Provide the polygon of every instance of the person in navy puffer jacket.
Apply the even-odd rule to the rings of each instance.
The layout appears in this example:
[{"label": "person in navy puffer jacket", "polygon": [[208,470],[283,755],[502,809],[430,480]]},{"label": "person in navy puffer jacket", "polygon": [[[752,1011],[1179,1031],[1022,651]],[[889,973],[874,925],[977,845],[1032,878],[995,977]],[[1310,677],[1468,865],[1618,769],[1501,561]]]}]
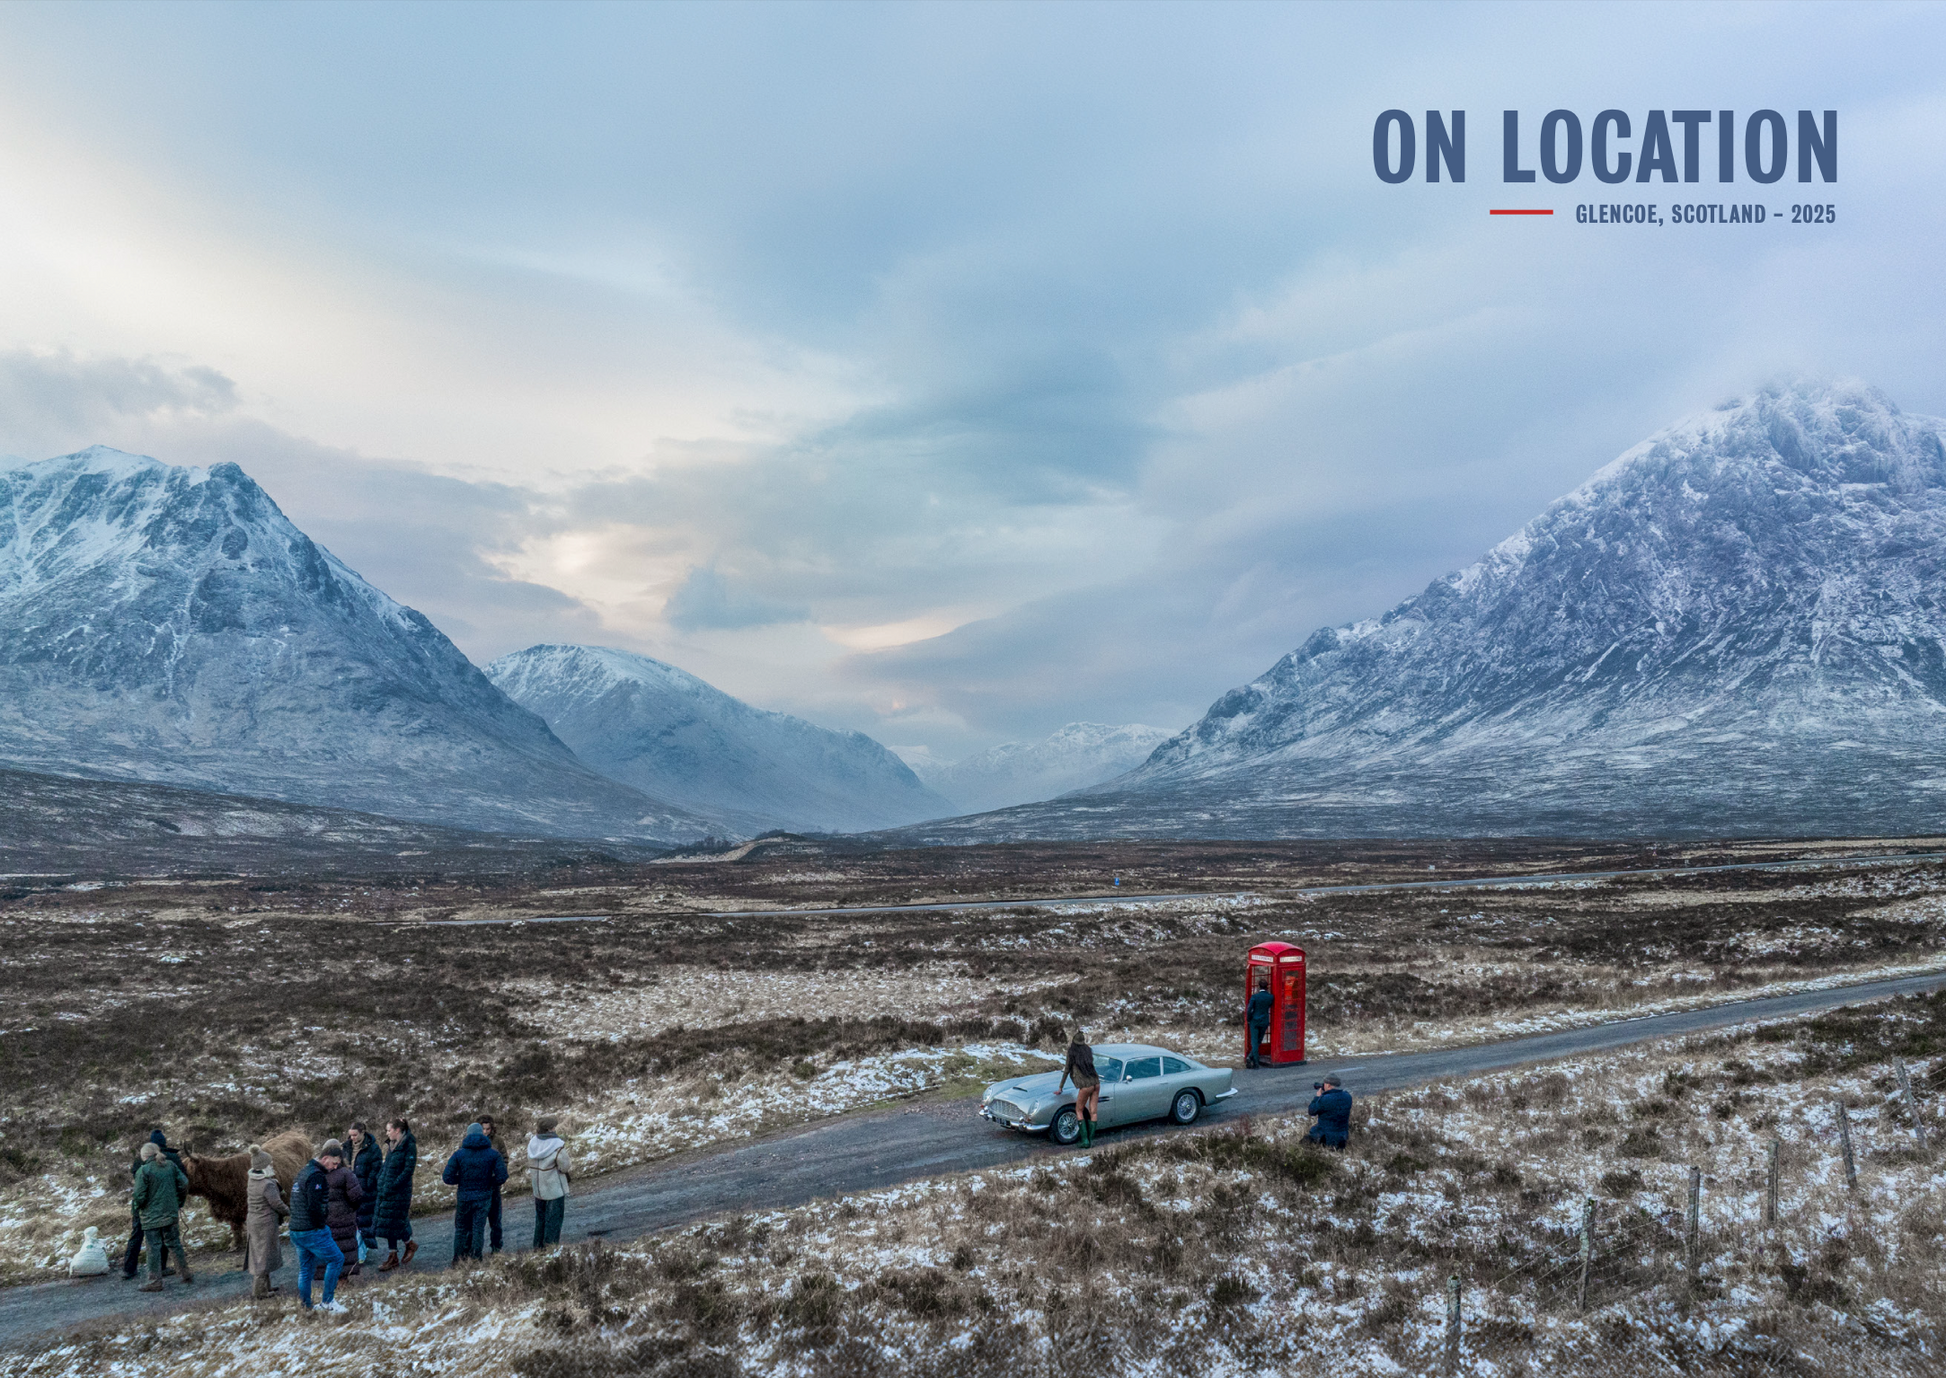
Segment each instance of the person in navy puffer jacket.
[{"label": "person in navy puffer jacket", "polygon": [[479,1259],[483,1256],[488,1215],[495,1188],[505,1183],[508,1174],[504,1159],[491,1146],[480,1125],[470,1125],[460,1148],[448,1159],[441,1180],[457,1189],[453,1266],[465,1258]]}]

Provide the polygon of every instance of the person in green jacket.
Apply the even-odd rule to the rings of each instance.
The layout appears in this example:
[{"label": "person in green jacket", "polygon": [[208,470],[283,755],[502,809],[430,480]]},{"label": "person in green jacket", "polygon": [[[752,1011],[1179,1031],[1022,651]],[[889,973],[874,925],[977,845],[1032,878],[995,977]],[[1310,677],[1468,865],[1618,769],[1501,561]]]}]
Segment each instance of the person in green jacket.
[{"label": "person in green jacket", "polygon": [[178,1229],[178,1219],[189,1181],[182,1168],[168,1158],[152,1142],[142,1145],[142,1164],[136,1172],[131,1203],[147,1238],[149,1280],[137,1290],[156,1293],[164,1289],[161,1279],[167,1253],[171,1248],[176,1252],[179,1275],[185,1284],[193,1281]]}]

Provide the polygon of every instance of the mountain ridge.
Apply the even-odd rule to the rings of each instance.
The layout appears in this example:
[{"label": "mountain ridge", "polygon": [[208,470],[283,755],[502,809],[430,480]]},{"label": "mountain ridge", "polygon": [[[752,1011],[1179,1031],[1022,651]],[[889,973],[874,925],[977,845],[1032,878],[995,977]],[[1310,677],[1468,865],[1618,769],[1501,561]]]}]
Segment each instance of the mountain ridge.
[{"label": "mountain ridge", "polygon": [[0,473],[0,760],[30,770],[183,786],[487,831],[676,841],[701,836],[709,825],[587,769],[537,718],[502,695],[425,616],[391,599],[302,533],[237,464],[189,468],[99,446]]},{"label": "mountain ridge", "polygon": [[614,648],[543,643],[497,659],[486,667],[487,676],[512,699],[539,715],[582,760],[615,780],[647,790],[750,834],[779,829],[801,832],[853,832],[944,816],[955,811],[890,750],[865,734],[823,728],[791,715],[757,708],[668,663]]},{"label": "mountain ridge", "polygon": [[1946,562],[1946,422],[1907,414],[1863,385],[1795,382],[1678,422],[1632,447],[1466,568],[1444,576],[1379,616],[1320,630],[1250,683],[1232,690],[1129,775],[1063,800],[931,828],[930,840],[1091,835],[1382,836],[1472,833],[1687,835],[1729,832],[1841,835],[1935,831],[1946,806],[1946,606],[1937,590]]}]

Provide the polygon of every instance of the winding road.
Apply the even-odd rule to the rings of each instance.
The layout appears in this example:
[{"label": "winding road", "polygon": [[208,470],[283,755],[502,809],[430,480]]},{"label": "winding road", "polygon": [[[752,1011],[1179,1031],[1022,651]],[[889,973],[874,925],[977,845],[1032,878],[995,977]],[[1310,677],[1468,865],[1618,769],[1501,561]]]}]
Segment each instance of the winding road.
[{"label": "winding road", "polygon": [[[985,1124],[966,1099],[923,1099],[845,1115],[761,1138],[674,1157],[592,1181],[570,1200],[566,1237],[623,1239],[739,1211],[787,1208],[822,1198],[865,1192],[924,1178],[1073,1152]],[[1759,1021],[1805,1016],[1830,1009],[1946,987],[1945,970],[1659,1014],[1489,1043],[1238,1072],[1240,1093],[1206,1116],[1206,1122],[1302,1110],[1318,1073],[1338,1069],[1354,1094],[1366,1095]],[[169,1279],[162,1294],[143,1294],[113,1272],[106,1278],[28,1284],[0,1291],[0,1349],[37,1349],[77,1331],[244,1298],[250,1289],[233,1255],[204,1255],[193,1287]],[[424,1216],[413,1223],[423,1247],[415,1271],[450,1258],[450,1216]],[[529,1215],[524,1199],[514,1199],[506,1210],[509,1246],[522,1247]],[[279,1285],[295,1286],[294,1252],[287,1248]],[[1112,1131],[1115,1140],[1173,1130],[1153,1126]]]}]

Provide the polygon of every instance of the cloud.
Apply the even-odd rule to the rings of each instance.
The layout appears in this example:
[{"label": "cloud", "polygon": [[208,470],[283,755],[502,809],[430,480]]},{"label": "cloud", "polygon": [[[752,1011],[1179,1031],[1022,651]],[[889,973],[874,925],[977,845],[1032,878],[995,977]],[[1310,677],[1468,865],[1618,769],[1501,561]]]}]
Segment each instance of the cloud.
[{"label": "cloud", "polygon": [[668,601],[664,615],[671,625],[683,630],[751,628],[809,620],[811,615],[809,607],[792,605],[733,591],[716,570],[700,566],[694,568]]},{"label": "cloud", "polygon": [[235,383],[219,371],[203,365],[106,356],[84,357],[65,350],[0,349],[0,417],[4,418],[6,444],[16,452],[36,459],[81,448],[130,422],[227,414],[239,403]]},{"label": "cloud", "polygon": [[[1647,432],[1783,368],[1862,374],[1912,411],[1945,411],[1946,277],[1929,235],[1943,192],[1910,136],[1943,120],[1939,11],[1907,7],[1083,7],[824,7],[787,13],[716,7],[360,11],[120,9],[112,43],[71,6],[0,9],[0,249],[0,446],[36,456],[101,440],[186,463],[235,458],[331,549],[484,657],[538,640],[600,640],[666,658],[758,702],[952,755],[1083,719],[1181,724],[1320,626],[1379,611],[1472,558]],[[1652,108],[1689,89],[1726,108],[1840,106],[1845,157],[1838,226],[1591,227],[1566,213],[1603,187],[1543,188],[1563,214],[1517,224],[1498,217],[1497,110]],[[1413,101],[1472,113],[1469,183],[1380,185],[1368,161],[1373,114]],[[1655,186],[1640,199],[1725,198],[1729,189]]]}]

